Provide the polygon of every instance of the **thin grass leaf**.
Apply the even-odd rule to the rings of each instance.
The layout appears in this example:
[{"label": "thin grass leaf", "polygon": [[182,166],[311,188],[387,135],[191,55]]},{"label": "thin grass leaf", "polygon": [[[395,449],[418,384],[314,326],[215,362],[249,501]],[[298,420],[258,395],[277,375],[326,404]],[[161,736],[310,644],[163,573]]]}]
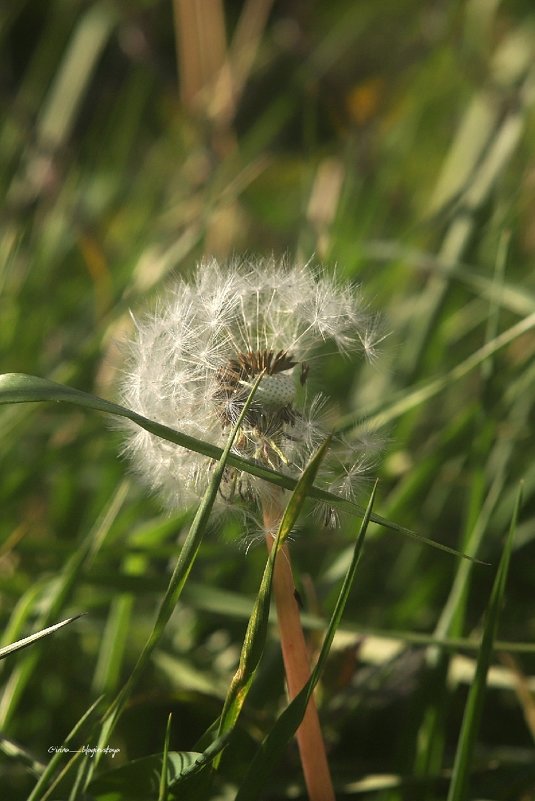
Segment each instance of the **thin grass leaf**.
[{"label": "thin grass leaf", "polygon": [[[55,579],[45,612],[39,617],[38,625],[46,626],[61,613],[71,596],[84,569],[102,545],[126,497],[126,484],[124,481],[115,492],[100,517],[87,533],[64,567],[60,576]],[[36,668],[41,654],[36,649],[27,655],[11,674],[5,686],[3,696],[0,703],[0,727],[4,726],[13,714],[24,689]]]},{"label": "thin grass leaf", "polygon": [[370,520],[376,489],[375,485],[355,543],[352,561],[343,582],[322,646],[319,657],[309,680],[280,716],[272,730],[267,736],[253,759],[238,791],[235,801],[256,801],[265,786],[275,765],[286,745],[297,730],[304,716],[308,703],[325,665],[334,636],[339,625],[353,584],[362,552],[365,536]]},{"label": "thin grass leaf", "polygon": [[[121,593],[111,601],[109,612],[102,635],[98,653],[98,657],[92,681],[92,690],[99,692],[114,692],[120,679],[127,641],[127,635],[132,620],[135,598],[132,593]],[[131,564],[131,555],[129,560]]]},{"label": "thin grass leaf", "polygon": [[408,247],[394,240],[370,240],[362,245],[363,253],[366,258],[387,262],[400,260],[420,273],[427,271],[434,272],[454,278],[471,289],[478,296],[488,300],[500,308],[508,310],[522,317],[527,316],[535,311],[535,295],[529,288],[510,282],[497,283],[479,270],[475,264],[457,261],[446,263],[432,252]]},{"label": "thin grass leaf", "polygon": [[[447,262],[455,262],[462,258],[471,240],[477,221],[477,212],[487,200],[498,178],[512,157],[520,142],[525,125],[525,114],[530,95],[526,92],[517,94],[517,103],[504,111],[495,94],[483,89],[474,99],[462,122],[431,203],[432,214],[443,204],[454,200],[453,218],[444,236],[439,256]],[[434,276],[422,292],[424,314],[415,316],[410,336],[411,348],[406,351],[404,368],[408,374],[416,374],[433,331],[439,328],[439,319],[449,286],[449,278]],[[532,45],[522,26],[518,26],[501,43],[494,56],[494,67],[504,83],[502,92],[507,84],[512,88],[533,79],[533,58]],[[517,51],[514,68],[503,70],[503,55],[512,45]],[[465,150],[471,151],[470,161],[474,167],[466,169],[458,156]],[[478,109],[487,108],[481,119]],[[454,164],[458,165],[458,169],[452,170]]]},{"label": "thin grass leaf", "polygon": [[[197,556],[219,488],[235,438],[243,422],[258,386],[264,374],[260,372],[245,403],[238,419],[231,432],[218,464],[214,468],[212,477],[196,513],[177,560],[165,594],[161,602],[153,628],[132,672],[120,691],[105,713],[104,722],[99,740],[99,747],[103,748],[108,741],[129,695],[139,677],[146,667],[155,648],[161,640],[168,622],[175,608],[185,583]],[[98,760],[98,756],[91,762],[95,767]]]},{"label": "thin grass leaf", "polygon": [[[143,590],[135,588],[127,592],[120,592],[117,596],[112,598],[108,615],[101,639],[91,687],[94,692],[99,693],[105,692],[111,695],[116,692],[123,668],[126,647],[136,596]],[[147,574],[151,557],[159,556],[158,545],[172,533],[182,529],[186,524],[191,522],[192,516],[188,511],[156,523],[152,521],[134,532],[130,538],[130,548],[122,560],[119,569],[119,576],[126,577],[141,578]],[[169,542],[161,555],[165,558],[173,558],[176,553],[176,544]],[[113,582],[116,589],[121,590],[121,583],[118,578]]]},{"label": "thin grass leaf", "polygon": [[[31,624],[34,617],[36,605],[42,592],[47,582],[44,580],[39,580],[29,586],[10,612],[9,619],[5,625],[0,642],[4,645],[8,645],[12,642],[21,638],[20,636]],[[44,627],[41,620],[37,624]],[[0,669],[7,667],[3,664]]]},{"label": "thin grass leaf", "polygon": [[359,423],[355,425],[355,415],[349,415],[341,423],[337,429],[337,433],[351,432],[354,436],[361,433],[369,427],[373,429],[381,427],[397,420],[405,414],[423,404],[484,363],[494,354],[535,327],[535,312],[533,312],[491,340],[443,375],[417,386],[411,391],[404,391],[389,399],[387,403],[359,414]]},{"label": "thin grass leaf", "polygon": [[[216,460],[221,460],[223,451],[220,447],[196,438],[149,419],[118,404],[106,400],[92,394],[45,379],[20,373],[0,374],[0,404],[48,402],[66,403],[129,419],[151,433],[173,443]],[[262,465],[249,461],[231,453],[227,458],[227,464],[285,489],[294,490],[297,484],[297,480]],[[310,496],[336,505],[352,513],[363,514],[365,510],[358,505],[318,488],[311,488]],[[373,521],[399,532],[413,536],[414,532],[374,515]]]},{"label": "thin grass leaf", "polygon": [[169,714],[166,729],[162,759],[162,764],[160,778],[158,801],[167,801],[168,793],[169,747],[171,730],[172,714]]},{"label": "thin grass leaf", "polygon": [[239,666],[229,689],[221,717],[218,736],[222,736],[225,732],[234,727],[246,698],[262,655],[267,635],[273,574],[276,559],[294,526],[308,495],[309,489],[313,482],[330,443],[328,438],[320,447],[309,462],[301,477],[285,509],[274,544],[267,561],[258,595],[249,621],[240,657]]},{"label": "thin grass leaf", "polygon": [[[386,640],[396,644],[401,650],[406,644],[424,647],[431,646],[450,651],[466,651],[478,653],[480,648],[480,640],[473,637],[437,637],[435,633],[424,633],[405,630],[383,629],[345,622],[337,631],[348,638],[364,637],[366,641],[363,647],[366,651],[366,643],[373,643]],[[190,605],[199,610],[208,611],[226,618],[249,619],[251,612],[251,603],[242,595],[205,586],[190,581],[184,591],[184,596]],[[535,653],[535,645],[532,641],[520,642],[496,640],[496,650],[529,654]],[[328,622],[323,617],[304,612],[301,617],[304,628],[315,631],[325,631]]]},{"label": "thin grass leaf", "polygon": [[231,729],[223,735],[218,737],[199,754],[197,759],[184,769],[179,776],[169,782],[169,788],[172,788],[181,781],[194,774],[199,772],[213,761],[222,751],[228,743],[232,734]]},{"label": "thin grass leaf", "polygon": [[[498,441],[494,449],[500,453],[500,459],[494,458],[494,478],[487,493],[487,470],[485,460],[494,439],[494,425],[479,408],[475,414],[475,422],[479,430],[473,444],[471,456],[474,463],[465,532],[460,542],[463,551],[475,556],[479,550],[496,504],[502,494],[507,473],[508,462],[514,447],[512,441]],[[451,698],[447,686],[447,677],[452,658],[444,649],[430,648],[426,654],[426,664],[429,675],[423,699],[426,708],[418,734],[414,774],[420,776],[432,776],[438,774],[443,763],[447,714]],[[449,595],[434,631],[435,637],[461,637],[463,629],[472,577],[472,564],[464,560],[459,560]],[[499,304],[493,299],[490,304],[486,328],[485,343],[489,342],[496,338],[499,324]],[[507,239],[502,236],[502,245],[497,253],[494,283],[502,286],[507,252]],[[483,382],[482,400],[493,373],[494,358],[492,353],[481,365],[480,371]],[[428,698],[430,685],[441,689]]]},{"label": "thin grass leaf", "polygon": [[469,692],[454,762],[452,777],[446,801],[464,801],[468,796],[468,786],[470,775],[470,769],[479,729],[486,685],[486,678],[492,656],[494,640],[505,590],[513,541],[522,497],[522,486],[520,486],[510,527],[496,575],[486,615],[480,651],[478,657],[475,676]]},{"label": "thin grass leaf", "polygon": [[0,660],[5,658],[10,655],[29,646],[81,617],[84,613],[79,614],[66,619],[58,623],[41,630],[25,638],[0,649]]},{"label": "thin grass leaf", "polygon": [[[81,18],[71,38],[70,43],[43,105],[36,129],[36,139],[40,148],[60,147],[66,142],[77,117],[81,104],[93,74],[97,68],[101,54],[109,39],[118,20],[114,8],[97,5],[91,7]],[[35,153],[36,160],[42,150]]]},{"label": "thin grass leaf", "polygon": [[[157,753],[127,762],[121,766],[105,772],[91,782],[88,792],[88,796],[77,795],[77,799],[88,797],[95,801],[117,801],[124,799],[130,801],[152,801],[158,798],[163,762],[163,757],[161,753]],[[169,751],[167,758],[167,788],[171,788],[174,782],[181,778],[188,769],[197,764],[199,755],[194,752],[183,752]],[[208,798],[205,790],[197,789],[196,785],[201,787],[206,781],[204,776],[195,776],[195,772],[189,772],[188,792],[192,784],[196,788],[185,797],[190,801],[194,798],[199,800]],[[171,797],[176,799],[177,795],[173,792]]]},{"label": "thin grass leaf", "polygon": [[45,770],[46,764],[39,759],[19,742],[12,739],[0,733],[0,753],[8,759],[16,760],[19,767],[22,766],[31,773],[38,776]]},{"label": "thin grass leaf", "polygon": [[[126,418],[131,420],[152,434],[216,460],[222,459],[222,448],[190,436],[153,421],[119,405],[82,391],[38,377],[19,373],[0,374],[0,404],[42,402],[50,401],[67,403]],[[261,465],[241,458],[234,454],[229,454],[226,461],[229,465],[269,482],[284,489],[294,490],[298,480]],[[451,548],[419,534],[379,515],[372,513],[371,521],[402,535],[447,553],[469,559],[469,557]],[[309,490],[310,497],[324,501],[346,512],[362,517],[366,511],[358,504],[313,486]],[[532,321],[535,326],[535,313]]]}]

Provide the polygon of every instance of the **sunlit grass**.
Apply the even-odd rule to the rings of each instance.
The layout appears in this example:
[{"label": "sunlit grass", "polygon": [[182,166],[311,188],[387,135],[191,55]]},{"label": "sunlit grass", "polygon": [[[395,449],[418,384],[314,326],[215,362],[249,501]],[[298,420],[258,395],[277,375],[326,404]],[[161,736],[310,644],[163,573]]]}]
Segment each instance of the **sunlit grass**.
[{"label": "sunlit grass", "polygon": [[[4,82],[0,90],[0,182],[4,199],[0,232],[0,372],[40,376],[114,403],[130,310],[150,304],[174,273],[188,275],[204,253],[223,260],[235,253],[286,254],[301,261],[313,258],[360,284],[386,335],[376,364],[330,359],[310,383],[335,397],[332,425],[351,436],[381,423],[385,447],[358,505],[363,513],[377,472],[380,478],[372,515],[490,564],[459,560],[371,522],[356,578],[317,695],[338,798],[354,798],[367,790],[382,801],[457,798],[529,798],[535,783],[533,692],[535,678],[533,580],[533,444],[535,286],[533,281],[534,35],[528,4],[313,3],[307,11],[260,3],[226,4],[222,15],[186,16],[178,33],[182,82],[177,86],[172,4],[17,3],[0,17]],[[0,552],[2,647],[85,611],[85,616],[2,661],[0,786],[5,799],[65,798],[77,798],[92,777],[93,798],[103,798],[108,781],[118,781],[119,798],[201,798],[234,798],[263,741],[276,727],[285,703],[278,645],[272,627],[231,738],[218,740],[216,726],[237,667],[248,621],[260,588],[266,557],[262,547],[244,548],[259,532],[223,522],[210,522],[183,593],[106,744],[119,752],[94,762],[82,754],[50,753],[49,748],[103,744],[102,714],[127,683],[152,628],[195,509],[168,515],[128,477],[117,436],[101,415],[73,405],[46,403],[1,406]],[[303,515],[291,548],[311,647],[317,652],[354,555],[356,522],[349,514],[337,530],[325,530]],[[272,772],[262,797],[282,800],[302,779],[291,744]],[[199,65],[186,47],[191,25],[212,26],[212,56]],[[497,626],[484,696],[479,644]],[[211,84],[222,63],[234,74],[234,93],[227,83]],[[513,540],[507,540],[523,478],[523,499]],[[205,784],[218,749],[223,749],[213,790]],[[492,590],[497,570],[503,603]]]}]

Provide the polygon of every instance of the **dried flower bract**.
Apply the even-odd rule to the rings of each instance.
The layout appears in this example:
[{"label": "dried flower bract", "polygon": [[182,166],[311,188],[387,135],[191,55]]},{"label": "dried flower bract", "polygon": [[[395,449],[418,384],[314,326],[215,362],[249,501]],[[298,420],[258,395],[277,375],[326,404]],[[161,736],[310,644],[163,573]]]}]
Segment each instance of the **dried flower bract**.
[{"label": "dried flower bract", "polygon": [[[307,387],[308,372],[319,365],[315,358],[319,345],[328,341],[342,354],[360,349],[367,357],[373,356],[374,326],[354,286],[344,285],[325,273],[315,274],[309,266],[291,266],[273,259],[243,260],[220,266],[214,259],[201,262],[191,283],[180,280],[173,285],[152,314],[137,322],[122,385],[122,402],[142,415],[214,444],[223,445],[230,427],[237,419],[257,375],[265,373],[236,440],[234,452],[297,477],[311,453],[325,435],[320,418],[325,399],[316,396],[310,399]],[[210,460],[131,426],[125,449],[142,478],[172,506],[190,503],[204,491],[210,474]],[[359,478],[370,462],[362,443],[336,441],[323,472],[324,487],[341,490],[351,497]],[[255,501],[271,491],[266,483],[231,468],[226,471],[219,495],[227,501]]]}]

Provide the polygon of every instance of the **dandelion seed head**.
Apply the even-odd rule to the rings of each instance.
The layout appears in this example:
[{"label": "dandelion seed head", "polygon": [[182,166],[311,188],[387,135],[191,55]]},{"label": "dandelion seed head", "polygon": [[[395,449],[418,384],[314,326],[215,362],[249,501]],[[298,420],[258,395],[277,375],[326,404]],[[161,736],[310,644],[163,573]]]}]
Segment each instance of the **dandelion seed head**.
[{"label": "dandelion seed head", "polygon": [[[373,354],[374,325],[355,287],[341,285],[337,278],[323,273],[314,274],[310,266],[295,266],[273,259],[237,260],[222,266],[214,258],[201,263],[190,283],[179,279],[159,302],[154,312],[136,322],[121,389],[121,402],[141,415],[222,447],[259,373],[264,373],[235,441],[234,450],[239,455],[297,477],[326,432],[321,417],[327,398],[318,395],[308,402],[307,383],[309,366],[320,346],[329,341],[335,351],[346,353],[360,350],[367,358]],[[203,456],[166,441],[131,426],[124,450],[149,488],[161,493],[169,506],[187,505],[203,494],[209,479],[212,462]],[[233,468],[226,469],[220,490],[221,498],[232,502],[254,503],[273,492],[271,485]],[[336,484],[350,498],[361,463],[360,451],[350,443],[339,443],[345,467],[338,456],[324,468],[325,486]]]}]

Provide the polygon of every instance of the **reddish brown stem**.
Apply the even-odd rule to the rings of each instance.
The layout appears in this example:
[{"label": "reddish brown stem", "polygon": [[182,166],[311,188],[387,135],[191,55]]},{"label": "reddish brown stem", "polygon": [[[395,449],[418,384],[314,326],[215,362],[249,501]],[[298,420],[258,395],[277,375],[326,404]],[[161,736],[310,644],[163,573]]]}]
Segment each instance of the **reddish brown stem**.
[{"label": "reddish brown stem", "polygon": [[[273,587],[289,698],[293,699],[303,687],[310,677],[310,668],[309,657],[300,617],[288,548],[285,545],[276,560],[273,583]],[[335,801],[334,793],[315,701],[311,696],[302,722],[297,732],[297,741],[306,785],[310,801]],[[268,551],[272,548],[274,542],[273,533],[277,529],[282,513],[281,505],[273,503],[264,505],[264,521]]]}]

